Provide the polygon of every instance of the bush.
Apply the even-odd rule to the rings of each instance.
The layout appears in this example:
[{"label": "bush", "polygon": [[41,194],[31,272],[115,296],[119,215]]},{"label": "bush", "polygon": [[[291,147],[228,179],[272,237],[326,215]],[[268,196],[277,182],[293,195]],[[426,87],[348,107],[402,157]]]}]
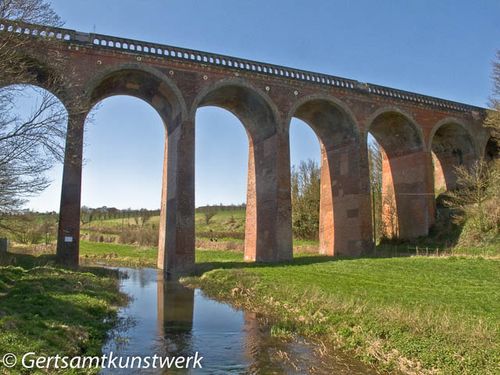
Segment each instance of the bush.
[{"label": "bush", "polygon": [[498,241],[500,232],[500,160],[493,161],[488,163],[482,160],[476,163],[469,169],[462,167],[456,168],[458,189],[448,194],[448,199],[446,204],[454,209],[455,214],[453,218],[456,223],[463,226],[458,245],[461,246],[480,245]]},{"label": "bush", "polygon": [[301,162],[298,167],[293,167],[291,175],[292,220],[292,225],[293,235],[299,239],[309,239],[314,240],[318,239],[319,229],[320,193],[320,169],[316,162],[311,159],[306,162]]},{"label": "bush", "polygon": [[37,214],[29,212],[23,214],[6,216],[2,217],[2,230],[0,234],[15,242],[22,244],[37,244],[42,243],[49,244],[56,238],[57,224],[57,218],[55,215],[47,214]]},{"label": "bush", "polygon": [[159,239],[159,234],[157,229],[152,228],[148,227],[142,228],[126,228],[120,233],[118,237],[119,243],[126,244],[133,244],[143,246],[157,246]]}]

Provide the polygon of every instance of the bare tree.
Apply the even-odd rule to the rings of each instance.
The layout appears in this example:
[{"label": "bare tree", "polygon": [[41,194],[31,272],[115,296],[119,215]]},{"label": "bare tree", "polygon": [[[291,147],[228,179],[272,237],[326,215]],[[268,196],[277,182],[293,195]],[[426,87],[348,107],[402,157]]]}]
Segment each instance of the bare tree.
[{"label": "bare tree", "polygon": [[145,228],[144,227],[148,221],[149,221],[153,214],[153,212],[146,209],[141,209],[139,212],[140,219],[141,223],[141,228]]},{"label": "bare tree", "polygon": [[81,224],[84,225],[89,224],[93,221],[94,217],[94,210],[88,207],[84,206],[81,208],[80,218]]},{"label": "bare tree", "polygon": [[62,26],[63,22],[51,7],[50,2],[42,0],[2,0],[0,3],[0,18],[13,20],[50,26]]},{"label": "bare tree", "polygon": [[[0,214],[19,209],[27,197],[39,193],[48,186],[49,181],[44,174],[62,157],[67,116],[65,109],[56,97],[39,88],[34,88],[33,92],[38,92],[40,98],[28,112],[21,97],[26,86],[9,84],[14,83],[37,83],[36,63],[26,57],[22,52],[28,45],[43,52],[43,41],[4,29],[0,34],[0,205]],[[24,22],[55,26],[59,26],[63,23],[45,0],[0,0],[0,18],[16,22]],[[46,76],[47,86],[56,85],[55,78]]]},{"label": "bare tree", "polygon": [[[3,31],[0,36],[0,71],[2,71],[0,78],[0,87],[7,83],[14,81],[29,81],[33,73],[33,62],[21,53],[24,47],[35,44],[39,46],[43,43],[41,39],[36,40],[26,37],[19,33]],[[16,23],[29,23],[59,27],[63,24],[60,18],[53,10],[48,2],[44,0],[0,0],[0,19],[4,19],[12,21]]]},{"label": "bare tree", "polygon": [[208,207],[202,212],[204,213],[205,223],[207,225],[209,225],[211,220],[217,213],[217,211],[215,207]]},{"label": "bare tree", "polygon": [[496,144],[496,153],[498,158],[498,152],[500,149],[500,49],[496,55],[496,59],[493,64],[493,71],[492,75],[493,85],[493,92],[490,98],[490,103],[491,110],[488,111],[487,117],[485,121],[485,126],[490,128],[493,140]]},{"label": "bare tree", "polygon": [[66,120],[66,112],[60,103],[49,93],[41,91],[41,97],[32,112],[25,116],[18,115],[16,95],[11,87],[4,90],[0,89],[0,212],[4,212],[19,208],[25,197],[41,192],[50,183],[45,174],[61,156],[63,151],[63,143]]}]

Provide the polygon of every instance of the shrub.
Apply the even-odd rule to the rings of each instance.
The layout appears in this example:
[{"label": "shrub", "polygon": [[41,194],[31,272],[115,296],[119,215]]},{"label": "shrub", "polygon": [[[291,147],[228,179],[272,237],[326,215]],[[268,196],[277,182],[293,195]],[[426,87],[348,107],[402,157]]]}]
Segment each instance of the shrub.
[{"label": "shrub", "polygon": [[126,228],[119,233],[118,239],[120,243],[125,244],[134,244],[142,246],[155,246],[158,244],[159,238],[158,230],[153,228],[147,227],[141,228]]}]

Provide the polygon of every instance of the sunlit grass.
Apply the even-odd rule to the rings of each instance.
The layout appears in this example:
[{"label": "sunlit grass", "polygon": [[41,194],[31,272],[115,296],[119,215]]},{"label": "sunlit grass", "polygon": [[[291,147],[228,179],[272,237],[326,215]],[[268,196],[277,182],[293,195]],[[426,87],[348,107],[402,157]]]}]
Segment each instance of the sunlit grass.
[{"label": "sunlit grass", "polygon": [[187,278],[185,282],[201,287],[210,295],[226,300],[249,309],[274,316],[279,328],[323,340],[329,347],[338,346],[352,350],[365,360],[375,362],[385,370],[420,371],[438,368],[444,374],[493,374],[499,361],[500,273],[500,262],[496,260],[449,257],[422,257],[328,260],[324,257],[303,256],[290,263],[271,266],[240,267],[210,271],[197,278]]}]

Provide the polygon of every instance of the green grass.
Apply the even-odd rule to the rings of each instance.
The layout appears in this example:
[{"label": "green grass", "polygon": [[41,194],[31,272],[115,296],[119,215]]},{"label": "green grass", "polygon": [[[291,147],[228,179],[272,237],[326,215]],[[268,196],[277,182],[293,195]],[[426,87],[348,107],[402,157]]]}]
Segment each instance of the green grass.
[{"label": "green grass", "polygon": [[293,245],[296,246],[319,246],[319,242],[318,240],[314,240],[296,239],[294,237],[293,241]]},{"label": "green grass", "polygon": [[212,296],[252,310],[273,316],[277,331],[295,333],[321,339],[329,347],[339,347],[350,350],[365,361],[374,362],[383,370],[424,373],[434,368],[445,374],[495,374],[499,364],[500,262],[496,260],[458,258],[454,257],[436,258],[419,257],[374,259],[332,260],[317,256],[302,256],[290,263],[274,266],[247,266],[209,271],[198,277],[186,278],[184,282],[199,287]]},{"label": "green grass", "polygon": [[109,265],[139,267],[156,267],[157,259],[157,248],[141,248],[136,246],[111,243],[97,243],[84,241],[80,241],[80,259],[85,263],[104,263]]},{"label": "green grass", "polygon": [[215,216],[211,218],[210,223],[207,225],[205,221],[205,217],[203,213],[196,212],[195,216],[195,224],[197,232],[207,232],[211,231],[216,232],[233,232],[243,234],[245,229],[245,210],[239,210],[235,211],[219,211]]},{"label": "green grass", "polygon": [[[0,264],[18,264],[0,267],[0,353],[15,353],[20,359],[23,353],[34,352],[40,355],[100,355],[107,331],[116,324],[116,308],[126,302],[126,297],[119,292],[117,273],[106,269],[84,268],[78,271],[74,271],[51,266],[54,257],[45,255],[38,257],[27,255],[10,254],[2,257]],[[12,374],[43,373],[23,369],[19,365],[7,373]],[[0,373],[4,373],[5,368],[0,367]],[[62,373],[73,373],[67,370]]]},{"label": "green grass", "polygon": [[452,254],[455,255],[479,256],[490,257],[494,257],[498,258],[500,255],[500,243],[496,243],[498,244],[487,245],[479,247],[475,247],[471,246],[467,247],[456,247],[452,249]]},{"label": "green grass", "polygon": [[[82,241],[80,243],[80,259],[85,263],[100,263],[117,266],[140,267],[156,267],[157,261],[157,248],[140,248],[132,245],[97,243]],[[243,253],[232,251],[202,250],[196,250],[196,262],[200,263],[219,262],[243,262]]]},{"label": "green grass", "polygon": [[[196,229],[203,232],[211,230],[218,232],[226,232],[232,230],[243,233],[244,232],[245,214],[245,210],[241,209],[242,210],[226,211],[219,211],[210,219],[210,223],[206,225],[204,213],[195,212],[195,217]],[[109,228],[121,228],[122,226],[135,226],[137,225],[133,217],[120,219],[110,219],[94,220],[89,224],[82,225],[82,228],[92,227]],[[152,216],[147,220],[147,225],[159,225],[159,216]]]}]

